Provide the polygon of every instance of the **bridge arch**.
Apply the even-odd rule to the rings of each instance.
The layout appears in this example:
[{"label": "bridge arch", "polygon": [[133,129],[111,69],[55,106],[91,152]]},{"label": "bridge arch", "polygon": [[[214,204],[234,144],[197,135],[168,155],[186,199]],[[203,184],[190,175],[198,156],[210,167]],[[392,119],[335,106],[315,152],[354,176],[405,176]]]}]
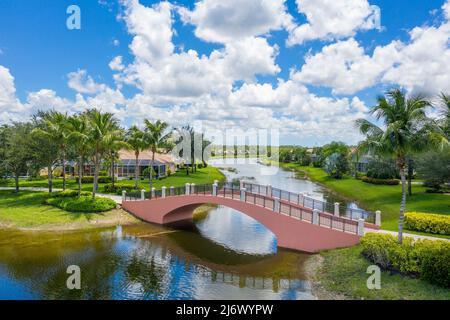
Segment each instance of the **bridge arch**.
[{"label": "bridge arch", "polygon": [[274,234],[277,238],[277,243],[279,247],[313,253],[322,250],[350,246],[359,243],[359,236],[352,234],[312,224],[306,221],[294,218],[254,204],[229,198],[209,195],[185,195],[180,196],[138,201],[127,201],[122,204],[123,208],[137,217],[144,221],[163,225],[184,220],[192,219],[193,211],[198,207],[204,204],[213,204],[225,206],[238,211],[256,220],[262,224]]}]

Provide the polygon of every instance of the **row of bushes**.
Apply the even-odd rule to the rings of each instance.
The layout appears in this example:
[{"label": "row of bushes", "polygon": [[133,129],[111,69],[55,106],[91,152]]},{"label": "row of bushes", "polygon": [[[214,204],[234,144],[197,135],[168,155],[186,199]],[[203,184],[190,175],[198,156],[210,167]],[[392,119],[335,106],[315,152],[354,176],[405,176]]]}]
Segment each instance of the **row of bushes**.
[{"label": "row of bushes", "polygon": [[95,213],[108,211],[116,208],[116,204],[114,200],[107,198],[97,197],[94,199],[90,196],[75,197],[63,196],[57,196],[46,199],[46,203],[48,204],[70,212],[91,213]]},{"label": "row of bushes", "polygon": [[136,189],[135,190],[134,185],[127,185],[118,183],[113,186],[112,184],[108,184],[103,187],[103,191],[106,193],[114,193],[120,195],[122,194],[122,191],[126,191],[127,193],[134,192],[140,192],[143,188]]},{"label": "row of bushes", "polygon": [[409,230],[429,233],[436,234],[446,235],[450,235],[450,216],[435,214],[416,212],[405,213],[405,218],[404,222],[405,224],[405,228]]},{"label": "row of bushes", "polygon": [[[110,183],[112,182],[112,178],[109,176],[99,176],[98,179],[98,183]],[[94,177],[92,176],[84,176],[81,178],[81,182],[84,183],[93,183],[94,181]],[[76,182],[78,183],[79,177],[77,177],[79,176],[75,177]]]},{"label": "row of bushes", "polygon": [[365,176],[360,179],[363,181],[363,182],[378,185],[399,185],[400,181],[396,179],[382,179],[372,178]]},{"label": "row of bushes", "polygon": [[446,241],[418,240],[415,241],[411,238],[404,238],[402,244],[398,244],[397,239],[394,235],[369,233],[361,239],[362,250],[362,254],[371,261],[379,266],[383,269],[419,277],[427,281],[443,287],[450,287],[450,243]]}]

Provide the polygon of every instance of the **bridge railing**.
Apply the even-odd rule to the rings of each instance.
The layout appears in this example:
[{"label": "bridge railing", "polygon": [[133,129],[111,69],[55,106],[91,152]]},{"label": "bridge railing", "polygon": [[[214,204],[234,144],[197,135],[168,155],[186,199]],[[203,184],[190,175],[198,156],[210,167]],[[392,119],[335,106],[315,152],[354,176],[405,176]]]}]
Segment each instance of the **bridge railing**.
[{"label": "bridge railing", "polygon": [[352,220],[356,220],[363,219],[368,222],[375,223],[375,214],[361,209],[357,209],[340,206],[337,207],[334,203],[327,202],[309,197],[303,194],[291,192],[272,187],[255,184],[247,182],[243,182],[243,187],[248,191],[252,193],[256,193],[283,200],[300,205],[306,208],[315,209],[325,213],[336,215],[336,207],[339,211],[339,216],[347,217]]},{"label": "bridge railing", "polygon": [[129,201],[147,199],[156,199],[166,197],[186,195],[203,195],[213,196],[216,191],[216,196],[238,200],[257,205],[275,212],[328,228],[351,233],[360,234],[360,217],[357,221],[353,215],[352,219],[346,216],[338,216],[327,211],[326,203],[312,198],[308,198],[303,195],[285,191],[278,189],[273,190],[270,186],[262,186],[245,183],[242,189],[238,186],[227,183],[217,185],[213,185],[207,184],[203,185],[187,184],[186,186],[159,190],[154,189],[150,192],[143,191],[140,193],[135,192],[126,194],[125,200]]}]

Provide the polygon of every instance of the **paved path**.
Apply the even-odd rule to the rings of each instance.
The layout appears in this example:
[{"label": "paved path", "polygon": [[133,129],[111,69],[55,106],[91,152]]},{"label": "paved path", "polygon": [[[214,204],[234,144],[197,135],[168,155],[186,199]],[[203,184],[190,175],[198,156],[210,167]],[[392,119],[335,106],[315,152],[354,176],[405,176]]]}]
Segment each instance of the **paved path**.
[{"label": "paved path", "polygon": [[[122,197],[117,195],[106,194],[96,193],[96,195],[114,200],[117,204],[121,204],[122,202]],[[48,188],[42,187],[20,187],[20,190],[33,191],[48,192]],[[12,187],[0,187],[0,190],[13,190],[16,188]],[[53,191],[58,192],[63,190],[59,188],[53,188]]]},{"label": "paved path", "polygon": [[[413,238],[417,240],[418,239],[438,240],[450,241],[450,239],[440,238],[437,237],[420,235],[407,233],[403,233],[404,238],[405,237],[409,237]],[[390,234],[395,236],[396,237],[398,236],[398,232],[385,230],[378,230],[370,229],[366,228],[365,231],[367,233],[377,233]]]}]

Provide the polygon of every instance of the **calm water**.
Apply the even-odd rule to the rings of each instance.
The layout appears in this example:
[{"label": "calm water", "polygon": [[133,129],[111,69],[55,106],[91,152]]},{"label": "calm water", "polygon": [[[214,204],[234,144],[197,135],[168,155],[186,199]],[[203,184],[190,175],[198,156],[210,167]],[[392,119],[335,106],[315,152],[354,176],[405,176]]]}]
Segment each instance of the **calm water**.
[{"label": "calm water", "polygon": [[[279,249],[273,234],[262,225],[243,214],[227,208],[216,207],[196,216],[195,222],[177,229],[144,224],[91,231],[54,233],[10,231],[0,230],[0,299],[298,299],[315,299],[310,290],[311,284],[306,280],[304,265],[311,255]],[[222,167],[233,167],[234,172],[224,170],[229,179],[245,176],[263,184],[268,184],[295,192],[306,192],[317,198],[343,202],[342,199],[336,199],[312,182],[295,179],[292,172],[280,171],[273,175],[267,176],[263,165],[253,164],[236,165],[230,164],[216,164]],[[69,265],[78,265],[81,269],[82,290],[68,290],[65,285],[68,275],[65,271]]]}]

